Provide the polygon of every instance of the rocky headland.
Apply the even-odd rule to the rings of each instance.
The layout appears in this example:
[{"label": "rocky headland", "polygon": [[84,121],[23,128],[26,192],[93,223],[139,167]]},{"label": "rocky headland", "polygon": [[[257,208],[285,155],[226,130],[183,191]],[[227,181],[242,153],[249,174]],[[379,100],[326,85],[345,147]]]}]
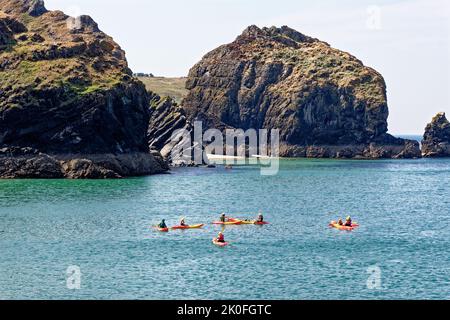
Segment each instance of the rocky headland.
[{"label": "rocky headland", "polygon": [[[395,138],[387,133],[388,108],[385,82],[380,74],[349,54],[330,47],[327,43],[304,35],[287,27],[259,28],[251,25],[234,42],[222,46],[205,55],[190,71],[186,83],[186,90],[176,90],[177,100],[152,93],[130,71],[124,52],[112,38],[101,31],[93,19],[88,16],[72,18],[59,11],[47,11],[42,0],[0,0],[0,178],[115,178],[159,173],[168,170],[167,162],[178,142],[169,140],[177,129],[192,131],[193,121],[203,121],[203,129],[279,129],[281,136],[280,156],[371,159],[388,158],[414,158],[422,156],[417,141]],[[433,125],[424,141],[424,155],[441,154],[425,146],[436,145],[437,137],[443,137]]]},{"label": "rocky headland", "polygon": [[446,117],[445,113],[438,113],[432,120],[432,122],[427,125],[422,143],[422,155],[425,157],[450,157],[450,124]]},{"label": "rocky headland", "polygon": [[101,31],[93,19],[88,16],[72,18],[59,11],[47,11],[42,0],[0,0],[0,178],[114,178],[158,173],[168,170],[167,166],[158,152],[149,150],[147,136],[150,115],[149,106],[151,97],[142,83],[134,78],[125,58],[125,53],[113,39]]},{"label": "rocky headland", "polygon": [[[361,61],[349,54],[330,47],[327,43],[304,35],[287,27],[258,28],[250,25],[234,42],[221,46],[207,54],[190,70],[186,85],[189,92],[179,107],[169,103],[162,104],[155,116],[160,117],[163,113],[178,117],[183,112],[183,120],[191,124],[196,120],[202,121],[204,130],[209,128],[270,129],[279,129],[281,142],[280,155],[286,157],[356,158],[367,159],[392,158],[415,158],[421,156],[419,142],[396,138],[388,134],[387,120],[389,115],[385,81],[377,71],[363,65]],[[168,125],[161,135],[152,138],[167,151],[171,147],[164,142],[169,135]]]}]

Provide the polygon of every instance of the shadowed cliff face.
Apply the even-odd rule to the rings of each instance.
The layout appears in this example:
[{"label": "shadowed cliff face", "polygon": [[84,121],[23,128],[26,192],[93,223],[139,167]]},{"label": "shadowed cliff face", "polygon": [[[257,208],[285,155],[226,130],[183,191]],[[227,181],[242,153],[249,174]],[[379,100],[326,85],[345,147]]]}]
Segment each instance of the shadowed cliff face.
[{"label": "shadowed cliff face", "polygon": [[[141,82],[134,79],[127,63],[124,51],[107,35],[100,31],[97,24],[88,15],[73,19],[59,11],[47,11],[42,0],[0,0],[0,148],[29,148],[53,155],[72,154],[121,154],[144,153],[150,157],[146,137],[149,118],[148,106],[149,98],[144,86]],[[25,151],[23,156],[30,157]]]},{"label": "shadowed cliff face", "polygon": [[446,117],[445,113],[438,113],[432,120],[432,122],[428,124],[425,130],[424,139],[422,142],[422,153],[424,157],[450,157],[450,124]]},{"label": "shadowed cliff face", "polygon": [[[303,156],[306,152],[297,148],[315,145],[328,146],[359,145],[364,151],[347,152],[349,156],[380,157],[365,148],[373,143],[378,145],[387,144],[386,149],[381,157],[415,157],[420,155],[419,145],[414,142],[396,139],[386,134],[388,113],[385,82],[380,74],[349,54],[332,48],[326,43],[306,36],[287,27],[262,29],[251,25],[233,43],[221,46],[204,56],[202,60],[190,70],[187,86],[189,93],[182,103],[190,121],[195,119],[202,120],[206,127],[223,128],[230,127],[246,129],[279,128],[284,146],[283,155],[296,156]],[[317,156],[340,156],[334,151],[317,153]],[[409,150],[403,153],[405,146]]]}]

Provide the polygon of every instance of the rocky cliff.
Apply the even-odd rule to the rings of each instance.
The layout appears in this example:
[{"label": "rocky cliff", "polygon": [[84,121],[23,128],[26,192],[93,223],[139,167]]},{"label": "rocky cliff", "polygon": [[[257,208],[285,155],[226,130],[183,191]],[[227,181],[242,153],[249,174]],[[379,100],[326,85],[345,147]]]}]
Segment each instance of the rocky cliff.
[{"label": "rocky cliff", "polygon": [[424,138],[422,142],[422,153],[424,157],[450,157],[450,124],[445,115],[445,113],[438,113],[427,126],[425,130]]},{"label": "rocky cliff", "polygon": [[47,11],[42,0],[0,0],[0,149],[0,177],[35,177],[104,178],[155,173],[165,171],[166,167],[159,157],[150,154],[146,137],[149,118],[149,96],[143,84],[132,77],[132,73],[128,67],[124,52],[112,38],[100,31],[98,25],[88,16],[72,18],[59,11]]},{"label": "rocky cliff", "polygon": [[259,28],[251,25],[234,42],[220,47],[207,54],[190,71],[186,86],[189,92],[181,104],[190,122],[196,119],[203,121],[204,128],[253,128],[280,129],[281,146],[281,156],[357,158],[407,158],[420,157],[419,143],[413,141],[394,138],[387,133],[388,108],[385,81],[381,75],[351,55],[333,48],[326,43],[304,35],[287,27]]},{"label": "rocky cliff", "polygon": [[156,94],[150,93],[151,97],[150,110],[150,119],[148,133],[149,146],[151,150],[159,151],[163,158],[173,165],[189,165],[193,164],[192,155],[183,155],[180,151],[186,148],[192,152],[191,145],[189,145],[182,139],[186,133],[193,141],[193,126],[188,120],[185,112],[183,108],[175,102],[172,98],[168,97],[163,98]]}]

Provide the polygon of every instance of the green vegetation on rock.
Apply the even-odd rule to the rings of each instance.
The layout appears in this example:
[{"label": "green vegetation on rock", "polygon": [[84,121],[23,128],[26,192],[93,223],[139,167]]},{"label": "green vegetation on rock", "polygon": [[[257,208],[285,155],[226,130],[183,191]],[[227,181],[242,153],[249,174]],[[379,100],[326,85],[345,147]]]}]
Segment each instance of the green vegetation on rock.
[{"label": "green vegetation on rock", "polygon": [[188,91],[185,87],[186,82],[186,78],[182,77],[178,78],[154,77],[138,77],[139,80],[143,82],[148,90],[157,94],[163,97],[170,97],[179,104],[182,100],[187,95]]}]

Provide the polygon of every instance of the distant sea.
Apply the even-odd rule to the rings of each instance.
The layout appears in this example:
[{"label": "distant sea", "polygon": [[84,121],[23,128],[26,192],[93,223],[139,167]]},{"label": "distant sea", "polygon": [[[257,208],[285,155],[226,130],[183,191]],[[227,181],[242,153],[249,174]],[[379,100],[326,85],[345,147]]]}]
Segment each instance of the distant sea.
[{"label": "distant sea", "polygon": [[410,135],[401,134],[397,135],[393,135],[396,137],[405,139],[414,140],[418,140],[416,141],[421,142],[423,140],[423,136],[419,135]]}]

